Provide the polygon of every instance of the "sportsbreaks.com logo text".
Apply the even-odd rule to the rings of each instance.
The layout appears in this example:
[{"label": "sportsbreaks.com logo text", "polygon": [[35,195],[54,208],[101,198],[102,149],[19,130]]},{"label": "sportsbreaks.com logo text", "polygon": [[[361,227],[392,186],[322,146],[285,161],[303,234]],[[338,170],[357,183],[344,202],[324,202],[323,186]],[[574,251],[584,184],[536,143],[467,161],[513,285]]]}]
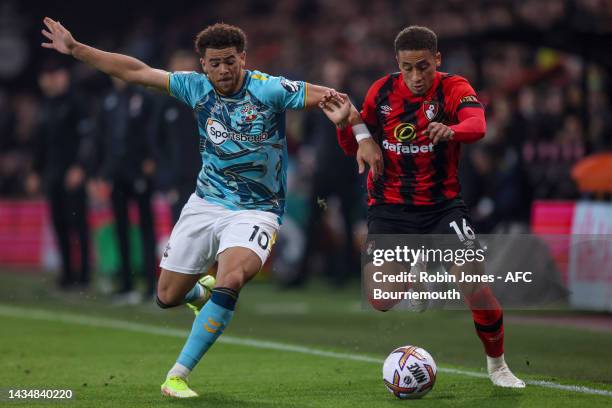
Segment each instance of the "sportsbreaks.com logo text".
[{"label": "sportsbreaks.com logo text", "polygon": [[391,143],[387,140],[383,140],[383,148],[391,152],[393,152],[399,155],[402,154],[409,154],[428,153],[434,151],[434,146],[432,142],[427,145],[419,145],[409,144],[395,143]]},{"label": "sportsbreaks.com logo text", "polygon": [[238,142],[262,142],[268,139],[269,135],[266,131],[256,135],[249,135],[235,132],[227,129],[223,123],[214,119],[208,119],[206,127],[206,131],[211,141],[216,144],[219,145],[229,139]]}]

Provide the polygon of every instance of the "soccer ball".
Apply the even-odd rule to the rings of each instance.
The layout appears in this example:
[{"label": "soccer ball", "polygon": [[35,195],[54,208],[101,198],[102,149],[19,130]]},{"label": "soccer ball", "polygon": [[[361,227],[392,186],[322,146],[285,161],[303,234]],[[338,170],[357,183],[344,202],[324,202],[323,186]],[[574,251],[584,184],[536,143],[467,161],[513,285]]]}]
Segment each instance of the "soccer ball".
[{"label": "soccer ball", "polygon": [[420,398],[427,394],[433,387],[435,383],[437,369],[435,361],[427,351],[418,347],[407,345],[393,350],[386,359],[383,366],[383,381],[387,389],[397,397],[401,399]]}]

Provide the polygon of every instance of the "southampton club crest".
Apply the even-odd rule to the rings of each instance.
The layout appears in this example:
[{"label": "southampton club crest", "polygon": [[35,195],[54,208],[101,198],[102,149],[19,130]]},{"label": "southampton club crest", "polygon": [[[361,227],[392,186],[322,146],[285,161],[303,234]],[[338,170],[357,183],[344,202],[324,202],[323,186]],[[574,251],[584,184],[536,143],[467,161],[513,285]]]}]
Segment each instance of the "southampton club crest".
[{"label": "southampton club crest", "polygon": [[248,103],[246,103],[241,109],[240,111],[244,118],[244,122],[250,123],[254,121],[257,117],[258,112],[256,106],[252,104]]},{"label": "southampton club crest", "polygon": [[439,112],[439,103],[436,101],[426,101],[423,103],[423,107],[424,113],[426,117],[430,122],[434,120],[437,116]]}]

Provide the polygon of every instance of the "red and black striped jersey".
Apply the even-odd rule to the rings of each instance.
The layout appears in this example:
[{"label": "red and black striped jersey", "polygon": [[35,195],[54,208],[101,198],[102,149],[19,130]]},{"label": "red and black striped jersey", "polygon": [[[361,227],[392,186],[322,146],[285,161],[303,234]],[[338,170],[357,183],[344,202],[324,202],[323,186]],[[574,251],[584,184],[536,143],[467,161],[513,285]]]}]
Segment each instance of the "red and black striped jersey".
[{"label": "red and black striped jersey", "polygon": [[[370,206],[381,204],[400,204],[422,206],[437,204],[457,197],[460,192],[458,176],[458,163],[460,151],[460,142],[452,140],[433,145],[428,137],[422,134],[430,122],[439,122],[449,126],[458,124],[458,112],[465,107],[475,107],[483,109],[475,92],[466,79],[460,76],[438,72],[430,89],[425,95],[417,96],[410,91],[404,81],[401,73],[390,74],[376,81],[369,89],[360,115],[384,153],[384,174],[374,181],[371,172],[368,176],[367,186]],[[351,127],[338,131],[339,143],[347,153],[357,151],[357,146]]]}]

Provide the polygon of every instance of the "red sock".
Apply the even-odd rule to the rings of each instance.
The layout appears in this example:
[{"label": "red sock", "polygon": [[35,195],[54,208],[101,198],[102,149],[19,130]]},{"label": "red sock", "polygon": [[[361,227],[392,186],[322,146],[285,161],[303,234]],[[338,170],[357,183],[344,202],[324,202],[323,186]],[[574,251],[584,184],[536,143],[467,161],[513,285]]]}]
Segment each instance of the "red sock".
[{"label": "red sock", "polygon": [[466,302],[471,310],[477,334],[484,346],[486,354],[491,357],[500,357],[504,352],[504,337],[503,314],[501,306],[488,286],[477,290],[478,291],[466,298]]}]

